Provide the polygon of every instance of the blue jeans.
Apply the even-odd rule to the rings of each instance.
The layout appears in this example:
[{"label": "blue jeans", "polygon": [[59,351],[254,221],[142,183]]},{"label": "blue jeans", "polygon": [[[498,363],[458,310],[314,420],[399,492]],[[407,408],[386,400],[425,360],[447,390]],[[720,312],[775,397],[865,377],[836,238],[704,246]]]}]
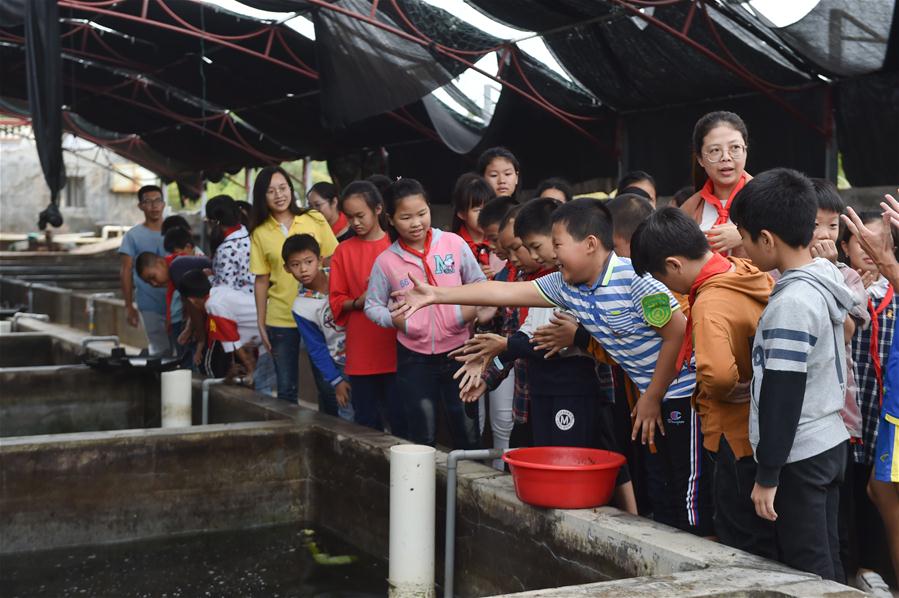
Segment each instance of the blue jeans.
[{"label": "blue jeans", "polygon": [[293,403],[298,403],[298,371],[300,344],[300,334],[296,327],[283,327],[267,326],[267,332],[272,348],[272,355],[275,367],[277,383],[277,398]]},{"label": "blue jeans", "polygon": [[355,422],[364,426],[383,431],[385,418],[389,423],[391,434],[401,438],[408,438],[408,430],[403,402],[397,391],[395,373],[386,374],[354,375],[349,377],[352,390],[352,401],[355,412]]},{"label": "blue jeans", "polygon": [[[267,326],[267,332],[271,343],[277,382],[277,394],[278,398],[294,403],[298,403],[299,369],[299,358],[301,342],[301,336],[297,328]],[[334,389],[322,376],[314,364],[310,364],[318,394],[318,402],[320,411],[335,416],[339,414]]]},{"label": "blue jeans", "polygon": [[404,402],[407,417],[409,439],[418,444],[435,445],[437,413],[440,404],[451,434],[454,449],[473,449],[479,446],[479,425],[476,408],[469,415],[459,397],[458,381],[452,377],[460,365],[445,354],[426,355],[412,351],[398,343],[397,354],[397,389]]},{"label": "blue jeans", "polygon": [[268,351],[259,355],[254,373],[254,389],[259,392],[272,396],[276,387],[277,381],[273,357]]}]

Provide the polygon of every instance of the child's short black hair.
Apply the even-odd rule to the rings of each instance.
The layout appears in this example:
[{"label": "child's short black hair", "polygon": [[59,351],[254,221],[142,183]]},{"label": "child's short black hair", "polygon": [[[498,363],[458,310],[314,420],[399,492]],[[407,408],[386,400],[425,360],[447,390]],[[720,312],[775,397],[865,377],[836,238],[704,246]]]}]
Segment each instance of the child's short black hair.
[{"label": "child's short black hair", "polygon": [[558,177],[551,177],[540,182],[536,190],[537,197],[540,197],[544,191],[552,189],[558,190],[564,195],[566,203],[573,199],[573,189],[570,183],[565,179]]},{"label": "child's short black hair", "polygon": [[514,235],[522,239],[528,236],[535,235],[551,236],[552,230],[552,215],[561,205],[557,200],[550,198],[538,198],[525,203],[517,213],[514,224]]},{"label": "child's short black hair", "polygon": [[320,245],[312,235],[306,234],[297,234],[291,236],[286,239],[282,247],[282,260],[287,263],[291,255],[305,251],[309,251],[320,258],[321,254]]},{"label": "child's short black hair", "polygon": [[818,206],[817,197],[810,179],[798,171],[786,168],[776,168],[761,173],[751,180],[745,186],[736,196],[730,209],[730,217],[735,224],[748,232],[752,240],[756,241],[764,229],[776,235],[789,246],[795,248],[808,246],[813,237]]},{"label": "child's short black hair", "polygon": [[591,235],[596,237],[605,249],[611,251],[613,247],[613,222],[611,214],[602,201],[591,198],[578,198],[561,206],[552,214],[552,224],[560,223],[564,225],[569,234],[577,241],[581,241]]},{"label": "child's short black hair", "polygon": [[380,194],[383,194],[384,192],[393,182],[391,178],[385,175],[381,174],[373,174],[368,177],[365,180],[373,184],[377,189]]},{"label": "child's short black hair", "polygon": [[187,229],[180,227],[175,227],[165,232],[163,243],[165,251],[172,254],[176,251],[182,250],[189,245],[194,245],[194,241],[192,235]]},{"label": "child's short black hair", "polygon": [[[521,210],[524,207],[520,205],[516,205],[507,211],[503,217],[499,224],[499,230],[501,231],[509,225],[510,221],[514,223],[514,221]],[[515,232],[513,229],[513,235]]]},{"label": "child's short black hair", "polygon": [[710,249],[707,239],[697,223],[679,208],[665,207],[652,213],[637,226],[630,240],[632,265],[637,275],[642,276],[647,273],[654,275],[666,271],[665,260],[673,256],[680,256],[694,260],[702,258]]},{"label": "child's short black hair", "polygon": [[478,216],[478,224],[482,229],[495,224],[500,224],[508,212],[518,205],[518,201],[512,197],[506,196],[500,196],[490,200],[484,206]]},{"label": "child's short black hair", "polygon": [[634,193],[627,193],[616,196],[605,204],[612,216],[614,235],[623,239],[629,241],[640,223],[653,213],[654,209],[650,201],[644,197]]},{"label": "child's short black hair", "polygon": [[621,177],[616,188],[619,193],[637,183],[644,181],[648,181],[655,189],[656,185],[655,179],[647,172],[640,170],[634,170],[627,173]]},{"label": "child's short black hair", "polygon": [[520,163],[513,153],[505,147],[497,146],[488,149],[481,153],[478,158],[476,170],[481,176],[485,175],[487,169],[491,162],[498,158],[504,159],[510,162],[513,166],[516,173],[520,172]]},{"label": "child's short black hair", "polygon": [[206,218],[221,226],[228,227],[233,227],[241,223],[240,210],[236,201],[228,195],[224,194],[220,194],[208,200],[205,207]]},{"label": "child's short black hair", "polygon": [[162,257],[152,252],[142,252],[137,258],[134,263],[135,272],[136,272],[139,278],[144,279],[143,275],[146,270],[155,265]]},{"label": "child's short black hair", "polygon": [[314,184],[309,190],[306,195],[308,200],[309,195],[314,192],[328,202],[331,203],[338,199],[338,191],[336,186],[332,183],[324,181],[321,181]]},{"label": "child's short black hair", "polygon": [[191,228],[187,220],[183,216],[176,214],[164,218],[161,227],[161,234],[164,235],[169,231],[175,228],[182,228],[190,231]]},{"label": "child's short black hair", "polygon": [[819,210],[841,214],[845,211],[845,205],[837,190],[836,186],[831,182],[825,179],[817,178],[811,178],[817,199],[817,206]]},{"label": "child's short black hair", "polygon": [[200,298],[205,297],[210,293],[211,285],[206,274],[200,269],[194,269],[183,274],[178,284],[178,291],[183,298]]},{"label": "child's short black hair", "polygon": [[483,207],[491,200],[496,197],[493,189],[482,176],[476,173],[471,172],[462,174],[456,181],[452,195],[453,213],[451,227],[451,232],[458,232],[465,224],[464,220],[458,216],[460,212],[464,213],[473,208]]}]

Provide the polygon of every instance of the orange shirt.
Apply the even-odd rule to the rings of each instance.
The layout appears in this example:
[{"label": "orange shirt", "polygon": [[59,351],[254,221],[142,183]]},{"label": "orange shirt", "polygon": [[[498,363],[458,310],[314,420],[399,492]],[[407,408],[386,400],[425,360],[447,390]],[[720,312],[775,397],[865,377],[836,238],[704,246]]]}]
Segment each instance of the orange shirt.
[{"label": "orange shirt", "polygon": [[[367,289],[370,274],[376,258],[392,244],[387,234],[377,241],[366,241],[358,237],[350,238],[338,245],[331,260],[329,300],[336,323],[346,327],[346,357],[345,372],[349,375],[370,375],[396,372],[396,330],[379,327],[366,317],[363,310],[343,311],[343,303],[361,296]],[[364,302],[359,301],[360,309]]]}]

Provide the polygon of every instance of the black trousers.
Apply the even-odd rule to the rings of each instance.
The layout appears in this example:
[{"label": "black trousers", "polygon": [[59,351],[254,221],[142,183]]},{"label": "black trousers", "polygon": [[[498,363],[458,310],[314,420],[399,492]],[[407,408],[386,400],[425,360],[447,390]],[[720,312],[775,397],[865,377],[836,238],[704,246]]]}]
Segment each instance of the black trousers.
[{"label": "black trousers", "polygon": [[657,521],[702,536],[711,535],[713,530],[713,508],[711,496],[712,461],[704,448],[698,415],[692,409],[690,397],[664,400],[661,407],[665,426],[665,436],[657,431],[655,437],[657,452],[653,455],[647,445],[642,447],[646,472],[647,489],[653,510],[653,518]]},{"label": "black trousers", "polygon": [[[532,426],[533,442],[535,446],[550,446],[596,448],[621,453],[612,429],[612,405],[594,396],[585,395],[569,396],[564,395],[552,396],[540,394],[531,396],[530,419]],[[631,481],[629,470],[626,464],[620,468],[616,481],[617,486]]]},{"label": "black trousers", "polygon": [[722,434],[717,453],[709,453],[715,464],[712,492],[715,512],[714,517],[714,529],[721,543],[773,560],[777,559],[778,555],[774,524],[757,516],[751,496],[756,474],[756,463],[751,455],[738,459]]},{"label": "black trousers", "polygon": [[779,560],[790,567],[818,575],[825,579],[845,582],[845,576],[841,562],[838,525],[839,499],[839,487],[843,480],[847,455],[846,441],[828,450],[804,460],[786,464],[781,470],[774,508],[778,516],[775,525]]}]

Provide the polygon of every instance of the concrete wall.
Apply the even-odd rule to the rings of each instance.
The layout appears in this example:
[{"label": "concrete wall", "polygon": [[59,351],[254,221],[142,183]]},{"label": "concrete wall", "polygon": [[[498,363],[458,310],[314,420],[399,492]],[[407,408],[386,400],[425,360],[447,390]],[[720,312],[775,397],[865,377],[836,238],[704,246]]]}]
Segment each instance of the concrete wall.
[{"label": "concrete wall", "polygon": [[0,464],[5,476],[0,491],[0,552],[30,551],[58,547],[113,542],[209,530],[239,529],[247,526],[307,520],[306,507],[309,503],[304,437],[288,423],[212,425],[201,430],[163,429],[109,433],[94,433],[9,439],[0,442]]},{"label": "concrete wall", "polygon": [[0,335],[0,368],[77,364],[81,362],[79,353],[73,345],[64,341],[53,335],[26,332]]},{"label": "concrete wall", "polygon": [[[45,208],[50,200],[50,194],[41,170],[34,141],[26,139],[0,136],[0,211],[2,218],[0,225],[1,232],[16,233],[37,232],[38,213]],[[77,157],[73,152],[63,152],[67,175],[85,177],[85,207],[63,207],[64,226],[56,230],[60,232],[94,231],[97,227],[106,224],[130,225],[142,220],[142,214],[137,208],[136,195],[129,193],[121,194],[111,192],[112,174],[108,168]],[[94,145],[64,134],[64,147],[91,159],[95,156]],[[123,159],[117,158],[115,162],[126,163]],[[105,157],[101,154],[98,161],[103,162]]]},{"label": "concrete wall", "polygon": [[128,371],[99,373],[85,366],[72,366],[0,369],[0,436],[4,437],[142,428],[160,425],[159,381],[154,375]]},{"label": "concrete wall", "polygon": [[[290,419],[278,422],[215,425],[190,429],[144,430],[14,438],[0,441],[0,467],[4,473],[0,494],[0,553],[141,539],[212,530],[239,529],[257,525],[303,521],[326,528],[376,556],[387,558],[389,448],[397,439],[244,390],[215,388],[212,395],[217,402],[224,393]],[[459,510],[456,579],[457,596],[481,596],[532,589],[528,596],[840,596],[861,596],[855,591],[703,539],[610,508],[564,511],[531,508],[517,501],[510,476],[478,464],[464,463],[459,472]],[[438,497],[444,493],[446,455],[438,452]],[[442,521],[442,498],[438,498],[438,521]],[[633,579],[604,581],[619,576],[639,576]]]}]

